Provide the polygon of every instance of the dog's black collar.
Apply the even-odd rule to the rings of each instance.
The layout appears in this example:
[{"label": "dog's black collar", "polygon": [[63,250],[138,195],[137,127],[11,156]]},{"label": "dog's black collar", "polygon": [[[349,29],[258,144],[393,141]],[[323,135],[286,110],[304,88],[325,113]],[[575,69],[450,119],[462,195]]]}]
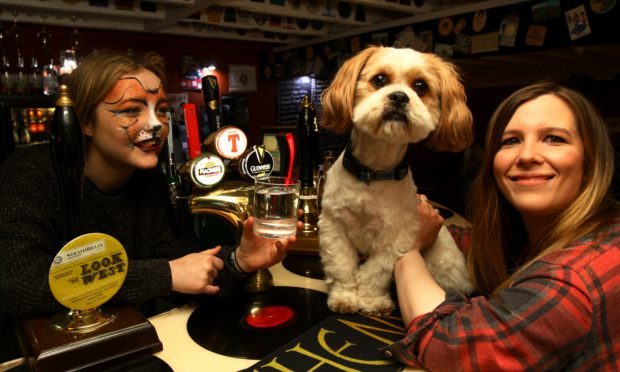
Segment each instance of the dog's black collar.
[{"label": "dog's black collar", "polygon": [[355,158],[352,153],[352,142],[349,141],[345,150],[342,163],[344,168],[357,178],[362,181],[368,184],[372,181],[379,180],[401,180],[407,176],[409,168],[409,148],[407,149],[407,153],[401,162],[397,166],[395,169],[383,170],[372,170],[365,166],[360,164]]}]

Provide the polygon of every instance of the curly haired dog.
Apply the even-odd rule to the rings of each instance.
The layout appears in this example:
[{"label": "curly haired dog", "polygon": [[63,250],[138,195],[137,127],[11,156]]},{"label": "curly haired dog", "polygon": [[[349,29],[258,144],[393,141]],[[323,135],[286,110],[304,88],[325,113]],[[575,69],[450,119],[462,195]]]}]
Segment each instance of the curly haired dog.
[{"label": "curly haired dog", "polygon": [[[453,65],[432,54],[418,52],[412,49],[400,49],[385,47],[369,47],[346,61],[322,96],[322,125],[330,131],[341,133],[351,130],[351,142],[328,171],[321,206],[322,210],[318,222],[321,260],[329,289],[328,306],[333,312],[346,313],[361,312],[374,315],[387,315],[395,308],[390,296],[393,266],[397,259],[409,250],[418,231],[419,221],[416,205],[417,188],[410,173],[407,153],[409,144],[429,138],[429,146],[440,151],[461,151],[472,143],[472,116],[466,105],[464,89]],[[446,228],[442,227],[435,244],[423,254],[432,275],[444,289],[469,292],[472,288],[468,278],[464,257]],[[367,257],[360,265],[360,256]]]}]

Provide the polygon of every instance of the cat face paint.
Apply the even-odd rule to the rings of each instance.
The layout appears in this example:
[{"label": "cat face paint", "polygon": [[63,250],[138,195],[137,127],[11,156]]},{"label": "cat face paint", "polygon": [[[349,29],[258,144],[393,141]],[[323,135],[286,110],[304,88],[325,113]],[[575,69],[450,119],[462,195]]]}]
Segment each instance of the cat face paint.
[{"label": "cat face paint", "polygon": [[162,137],[162,128],[169,125],[165,114],[168,110],[168,105],[161,82],[148,79],[144,82],[137,76],[126,76],[121,78],[111,91],[107,94],[103,101],[105,107],[117,120],[116,127],[126,135],[129,147],[136,146],[147,149],[152,148]]},{"label": "cat face paint", "polygon": [[151,168],[157,165],[157,157],[168,134],[169,126],[166,116],[169,106],[161,81],[155,74],[148,70],[141,70],[137,73],[127,74],[120,79],[97,106],[95,124],[86,126],[85,134],[91,136],[92,140],[91,152],[102,161],[119,166],[125,165],[129,167],[142,169]]}]

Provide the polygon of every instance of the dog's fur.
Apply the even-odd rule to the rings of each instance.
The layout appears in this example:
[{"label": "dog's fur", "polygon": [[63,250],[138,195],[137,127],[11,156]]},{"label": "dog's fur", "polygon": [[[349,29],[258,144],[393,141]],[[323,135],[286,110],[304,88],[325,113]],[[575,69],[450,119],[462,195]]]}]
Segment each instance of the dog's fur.
[{"label": "dog's fur", "polygon": [[[418,142],[431,135],[428,141],[430,147],[438,150],[461,151],[472,143],[472,117],[467,107],[464,90],[454,67],[435,55],[417,52],[412,49],[399,49],[383,47],[369,47],[345,62],[322,97],[322,126],[341,134],[351,129],[352,153],[359,163],[373,170],[393,169],[406,156],[408,144]],[[410,171],[403,180],[376,180],[369,183],[361,181],[342,167],[342,153],[327,173],[319,224],[320,254],[329,290],[328,305],[332,311],[342,313],[361,312],[374,315],[387,315],[395,308],[390,295],[393,267],[397,259],[410,249],[419,228],[416,189]],[[435,244],[423,254],[431,274],[443,289],[471,292],[464,258],[446,228],[442,227]],[[366,261],[360,265],[359,256],[366,256]]]}]

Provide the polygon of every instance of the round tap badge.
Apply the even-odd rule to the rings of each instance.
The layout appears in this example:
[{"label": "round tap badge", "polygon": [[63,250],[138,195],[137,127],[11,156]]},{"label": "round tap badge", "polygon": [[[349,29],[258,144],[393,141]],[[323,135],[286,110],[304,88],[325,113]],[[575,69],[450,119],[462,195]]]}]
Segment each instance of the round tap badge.
[{"label": "round tap badge", "polygon": [[51,265],[49,273],[49,283],[51,291],[56,300],[64,306],[73,310],[87,310],[95,308],[103,304],[115,295],[122,285],[126,277],[128,266],[128,259],[124,248],[119,241],[110,235],[99,233],[89,233],[77,237],[68,243],[58,252]]},{"label": "round tap badge", "polygon": [[193,161],[190,170],[190,177],[193,183],[198,187],[205,188],[209,188],[219,183],[224,178],[225,172],[225,165],[222,159],[214,154],[205,153]]},{"label": "round tap badge", "polygon": [[241,158],[239,166],[240,173],[250,178],[255,179],[268,176],[272,173],[274,164],[273,156],[262,146],[255,146]]},{"label": "round tap badge", "polygon": [[247,138],[244,132],[239,128],[232,126],[228,126],[220,129],[217,133],[215,140],[215,147],[219,155],[227,159],[236,159],[244,153],[247,147]]}]

